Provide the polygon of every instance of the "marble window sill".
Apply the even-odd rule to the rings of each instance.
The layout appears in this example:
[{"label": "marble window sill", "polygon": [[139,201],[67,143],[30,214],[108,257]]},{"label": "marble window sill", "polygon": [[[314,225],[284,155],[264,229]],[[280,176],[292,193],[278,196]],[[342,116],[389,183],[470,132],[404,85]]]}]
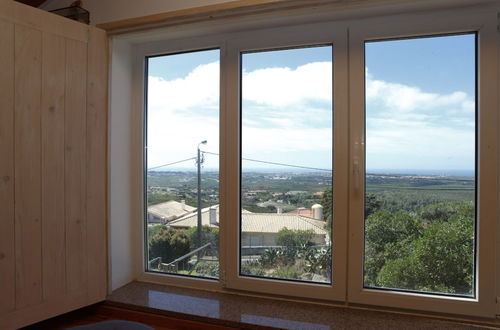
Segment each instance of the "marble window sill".
[{"label": "marble window sill", "polygon": [[297,329],[316,329],[320,330],[335,329],[457,329],[500,328],[500,322],[492,320],[475,320],[449,319],[359,308],[331,306],[311,303],[290,301],[237,294],[220,293],[139,282],[133,282],[116,290],[108,296],[107,303],[112,305],[186,319],[245,329],[265,329],[274,328]]}]

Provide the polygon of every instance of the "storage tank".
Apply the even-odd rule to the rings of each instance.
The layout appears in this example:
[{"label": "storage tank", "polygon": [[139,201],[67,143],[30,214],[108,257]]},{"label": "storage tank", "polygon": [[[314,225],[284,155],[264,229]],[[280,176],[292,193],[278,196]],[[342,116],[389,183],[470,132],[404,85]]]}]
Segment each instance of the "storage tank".
[{"label": "storage tank", "polygon": [[319,204],[315,204],[311,207],[312,213],[312,217],[317,220],[323,220],[323,206]]}]

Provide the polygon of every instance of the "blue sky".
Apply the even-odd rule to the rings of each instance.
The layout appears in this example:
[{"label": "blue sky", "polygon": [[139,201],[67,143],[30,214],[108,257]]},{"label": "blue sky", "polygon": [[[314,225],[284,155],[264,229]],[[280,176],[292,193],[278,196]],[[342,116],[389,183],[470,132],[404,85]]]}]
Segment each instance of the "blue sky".
[{"label": "blue sky", "polygon": [[[366,157],[368,170],[392,169],[396,170],[407,169],[436,170],[440,172],[447,170],[472,170],[474,166],[475,35],[441,37],[372,42],[366,44]],[[242,121],[243,157],[322,168],[331,168],[332,116],[332,46],[314,47],[242,54]],[[218,152],[219,50],[205,51],[149,58],[148,133],[149,167],[176,161],[194,156],[198,141],[208,140],[208,145],[201,147],[207,151]],[[206,168],[217,168],[217,156],[207,156]],[[243,162],[244,169],[274,167],[257,163]],[[176,168],[194,168],[194,161],[175,165]]]}]

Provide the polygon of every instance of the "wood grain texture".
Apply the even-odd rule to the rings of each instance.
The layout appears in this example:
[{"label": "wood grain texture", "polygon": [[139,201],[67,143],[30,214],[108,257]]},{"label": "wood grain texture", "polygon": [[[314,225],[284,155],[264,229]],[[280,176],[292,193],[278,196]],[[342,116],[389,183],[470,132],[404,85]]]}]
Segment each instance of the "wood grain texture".
[{"label": "wood grain texture", "polygon": [[42,170],[41,174],[42,186],[42,226],[43,284],[44,300],[49,300],[65,293],[66,289],[66,250],[64,213],[65,197],[64,174],[64,129],[65,107],[65,80],[66,44],[64,38],[50,34],[44,32],[43,36],[42,63],[42,111],[41,115],[42,135]]},{"label": "wood grain texture", "polygon": [[65,108],[65,168],[64,172],[65,182],[65,195],[66,256],[66,266],[67,286],[68,292],[80,292],[86,290],[87,284],[86,203],[86,84],[87,58],[87,44],[72,40],[66,40],[66,85]]},{"label": "wood grain texture", "polygon": [[[121,33],[135,28],[142,29],[145,25],[149,25],[161,23],[165,23],[169,25],[173,23],[189,23],[212,19],[216,16],[221,16],[234,15],[234,12],[244,10],[248,11],[260,6],[263,6],[288,4],[292,2],[299,2],[296,0],[243,0],[239,1],[233,1],[217,4],[179,10],[133,18],[115,21],[107,23],[99,24],[98,27],[105,30],[109,33]],[[327,0],[314,0],[314,2],[320,1],[324,2]],[[304,1],[298,0],[304,3]]]},{"label": "wood grain texture", "polygon": [[88,291],[88,297],[105,299],[107,292],[107,218],[107,114],[107,86],[108,82],[107,71],[108,56],[107,37],[106,33],[102,30],[91,28],[89,32],[87,86],[87,99],[86,158],[87,210],[88,270],[87,268],[89,286]]},{"label": "wood grain texture", "polygon": [[41,180],[40,176],[41,166],[40,122],[41,68],[41,32],[36,30],[16,24],[15,29],[15,194],[16,286],[16,305],[17,309],[41,303],[42,297],[42,257],[41,250],[42,246],[41,215]]},{"label": "wood grain texture", "polygon": [[[15,329],[78,308],[104,300],[107,292],[106,192],[107,172],[106,162],[107,158],[107,37],[104,31],[100,30],[9,1],[0,1],[0,320],[0,329]],[[97,32],[90,48],[87,43],[89,30]],[[92,218],[88,221],[87,211]]]},{"label": "wood grain texture", "polygon": [[14,206],[14,24],[0,20],[0,140],[0,184],[0,293],[0,315],[13,310],[15,307],[15,243],[14,239],[15,235]]},{"label": "wood grain texture", "polygon": [[13,1],[0,1],[0,18],[9,21],[18,25],[21,25],[63,37],[86,42],[88,37],[88,26],[84,24],[75,22],[64,17],[35,8]]}]

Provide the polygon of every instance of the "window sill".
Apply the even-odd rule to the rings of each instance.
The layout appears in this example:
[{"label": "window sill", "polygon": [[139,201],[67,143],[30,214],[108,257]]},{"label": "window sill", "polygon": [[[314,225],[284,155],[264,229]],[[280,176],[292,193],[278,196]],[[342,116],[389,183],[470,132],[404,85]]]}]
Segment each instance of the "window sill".
[{"label": "window sill", "polygon": [[426,328],[453,329],[467,329],[480,326],[487,328],[500,327],[500,320],[470,319],[447,318],[442,316],[416,314],[399,311],[379,311],[362,307],[335,306],[326,304],[310,303],[263,297],[250,296],[239,293],[238,294],[214,292],[160,285],[140,282],[132,282],[114,291],[106,300],[109,304],[131,309],[191,320],[242,328],[277,328],[298,329],[367,328],[419,329]]}]

